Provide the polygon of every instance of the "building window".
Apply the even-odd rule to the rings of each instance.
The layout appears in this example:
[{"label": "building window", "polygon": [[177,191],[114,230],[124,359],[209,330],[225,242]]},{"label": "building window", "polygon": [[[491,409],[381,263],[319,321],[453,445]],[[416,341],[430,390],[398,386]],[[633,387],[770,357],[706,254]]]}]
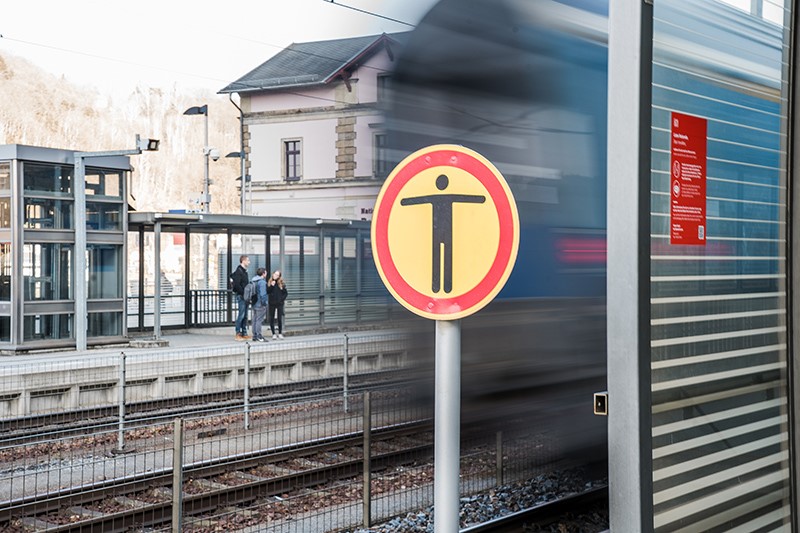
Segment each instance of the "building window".
[{"label": "building window", "polygon": [[387,138],[386,134],[381,133],[374,135],[373,151],[374,157],[374,172],[376,177],[384,177],[388,175],[390,170],[387,152]]},{"label": "building window", "polygon": [[382,104],[387,102],[390,96],[391,84],[391,75],[387,74],[377,75],[377,102]]},{"label": "building window", "polygon": [[302,141],[298,139],[283,140],[283,174],[286,181],[298,181],[302,176],[302,171],[301,148]]}]

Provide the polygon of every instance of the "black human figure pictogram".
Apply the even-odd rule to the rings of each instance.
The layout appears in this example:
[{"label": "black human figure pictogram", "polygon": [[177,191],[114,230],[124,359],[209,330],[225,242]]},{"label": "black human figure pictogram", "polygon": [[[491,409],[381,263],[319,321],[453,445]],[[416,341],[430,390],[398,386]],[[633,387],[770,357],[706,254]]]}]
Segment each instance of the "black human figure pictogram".
[{"label": "black human figure pictogram", "polygon": [[[478,195],[450,194],[435,194],[401,199],[400,206],[427,204],[432,204],[432,255],[433,259],[432,270],[432,293],[437,293],[443,288],[440,278],[442,246],[444,250],[444,293],[450,293],[452,289],[452,247],[453,225],[453,203],[484,203],[487,197]],[[442,191],[448,187],[449,183],[448,177],[442,174],[436,178],[436,187]]]}]

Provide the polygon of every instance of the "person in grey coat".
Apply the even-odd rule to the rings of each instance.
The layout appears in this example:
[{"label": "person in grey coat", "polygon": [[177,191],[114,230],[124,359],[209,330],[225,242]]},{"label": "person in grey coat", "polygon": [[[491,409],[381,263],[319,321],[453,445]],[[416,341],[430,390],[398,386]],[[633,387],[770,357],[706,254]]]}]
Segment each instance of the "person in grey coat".
[{"label": "person in grey coat", "polygon": [[260,342],[267,342],[262,333],[263,322],[266,316],[268,301],[266,277],[267,273],[266,269],[259,267],[256,272],[256,275],[250,280],[256,283],[256,292],[258,296],[256,301],[253,305],[253,316],[252,327],[253,333],[252,340]]}]

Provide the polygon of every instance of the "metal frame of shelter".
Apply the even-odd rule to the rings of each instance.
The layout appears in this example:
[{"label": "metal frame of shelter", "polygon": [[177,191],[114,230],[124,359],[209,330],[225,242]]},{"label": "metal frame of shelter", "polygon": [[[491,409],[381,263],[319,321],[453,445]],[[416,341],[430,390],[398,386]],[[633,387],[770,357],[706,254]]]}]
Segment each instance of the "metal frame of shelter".
[{"label": "metal frame of shelter", "polygon": [[[155,339],[160,338],[162,327],[192,328],[217,326],[234,322],[236,305],[232,293],[223,287],[207,287],[207,291],[191,288],[191,261],[183,261],[183,321],[165,326],[162,314],[163,305],[151,305],[152,321],[145,319],[145,301],[163,302],[162,275],[152,275],[153,286],[152,295],[145,295],[145,246],[141,246],[147,233],[152,233],[153,272],[162,272],[162,237],[164,233],[183,234],[184,258],[192,257],[191,236],[224,235],[227,242],[219,247],[227,254],[220,266],[226,277],[237,267],[240,254],[262,257],[265,264],[251,264],[249,273],[252,277],[260,265],[270,271],[275,269],[286,270],[297,250],[287,250],[287,240],[299,237],[301,269],[303,256],[308,257],[310,248],[313,261],[307,261],[316,271],[303,270],[307,287],[298,279],[290,280],[290,290],[294,295],[303,294],[311,309],[306,318],[306,326],[367,322],[389,319],[394,306],[390,296],[380,283],[370,256],[370,222],[364,221],[195,213],[130,212],[128,219],[128,231],[131,238],[138,234],[139,273],[136,292],[129,297],[128,312],[139,316],[134,327],[128,319],[128,331],[152,331]],[[205,292],[215,292],[216,320],[198,320],[196,295]],[[346,287],[337,289],[335,280],[342,277],[341,259],[346,255],[347,261]],[[312,246],[303,251],[303,237],[315,240]],[[237,235],[244,239],[239,252],[234,242]],[[277,255],[274,246],[275,239],[279,243]],[[342,252],[346,240],[347,254]],[[252,242],[247,242],[247,237],[253,237]],[[206,260],[213,259],[210,253]]]}]

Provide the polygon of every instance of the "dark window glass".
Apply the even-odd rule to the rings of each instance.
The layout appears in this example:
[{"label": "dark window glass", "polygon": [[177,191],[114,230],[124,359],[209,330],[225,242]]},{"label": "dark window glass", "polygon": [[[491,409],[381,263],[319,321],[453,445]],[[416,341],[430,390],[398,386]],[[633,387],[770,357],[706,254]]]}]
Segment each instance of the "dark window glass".
[{"label": "dark window glass", "polygon": [[24,225],[25,229],[73,229],[73,201],[47,198],[25,198]]},{"label": "dark window glass", "polygon": [[8,316],[0,316],[0,342],[10,342],[11,324],[11,318]]},{"label": "dark window glass", "polygon": [[122,204],[99,202],[86,202],[86,211],[87,229],[98,230],[122,230]]},{"label": "dark window glass", "polygon": [[103,313],[90,313],[88,316],[88,337],[113,336],[122,336],[122,312],[105,312]]},{"label": "dark window glass", "polygon": [[121,266],[122,246],[105,244],[87,244],[88,268],[89,272],[88,293],[88,298],[97,299],[122,298],[122,275]]},{"label": "dark window glass", "polygon": [[23,165],[23,182],[25,191],[37,191],[55,193],[63,195],[72,195],[71,185],[74,168],[72,165],[55,165],[25,162]]},{"label": "dark window glass", "polygon": [[387,156],[387,139],[385,134],[376,134],[374,137],[374,151],[375,175],[378,177],[383,177],[388,175],[389,171],[389,164]]},{"label": "dark window glass", "polygon": [[380,103],[385,103],[389,96],[389,92],[391,89],[391,79],[390,75],[379,75],[377,78],[377,101]]}]

